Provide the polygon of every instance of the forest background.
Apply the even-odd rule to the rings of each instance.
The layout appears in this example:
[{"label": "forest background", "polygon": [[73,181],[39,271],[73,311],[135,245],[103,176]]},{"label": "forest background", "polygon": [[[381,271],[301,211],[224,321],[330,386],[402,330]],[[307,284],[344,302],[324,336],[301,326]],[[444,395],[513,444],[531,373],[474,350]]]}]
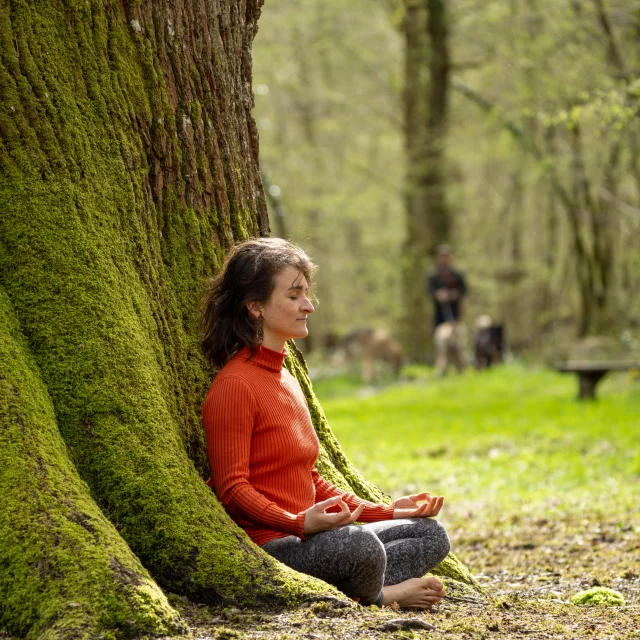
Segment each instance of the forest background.
[{"label": "forest background", "polygon": [[[634,0],[509,0],[460,0],[399,3],[392,0],[306,0],[303,4],[282,0],[265,7],[254,47],[254,112],[261,138],[261,167],[270,205],[272,233],[297,240],[318,262],[317,294],[321,305],[310,324],[313,342],[363,326],[382,326],[403,339],[406,350],[423,358],[428,351],[431,311],[424,289],[424,275],[433,264],[432,249],[440,242],[453,244],[456,264],[467,276],[471,289],[464,319],[469,325],[483,312],[506,325],[510,350],[556,360],[568,355],[576,338],[606,334],[610,339],[597,346],[616,357],[638,349],[640,302],[634,294],[640,283],[640,118],[640,3]],[[426,205],[413,197],[427,183]]]}]

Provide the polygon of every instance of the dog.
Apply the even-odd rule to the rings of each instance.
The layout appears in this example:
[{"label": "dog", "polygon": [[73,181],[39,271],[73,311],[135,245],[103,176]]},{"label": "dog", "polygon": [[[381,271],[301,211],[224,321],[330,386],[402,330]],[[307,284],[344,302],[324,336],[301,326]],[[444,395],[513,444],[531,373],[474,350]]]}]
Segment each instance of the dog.
[{"label": "dog", "polygon": [[490,367],[503,361],[504,337],[503,325],[495,325],[489,315],[481,315],[476,319],[474,330],[474,362],[476,369],[480,370]]},{"label": "dog", "polygon": [[365,327],[353,330],[343,336],[340,342],[340,348],[344,353],[345,359],[349,364],[360,360],[363,381],[369,383],[376,377],[376,363],[382,363],[390,369],[396,379],[399,377],[403,362],[403,353],[402,348],[398,341],[385,330]]},{"label": "dog", "polygon": [[445,376],[451,363],[455,366],[458,372],[462,372],[465,367],[464,349],[466,342],[466,328],[460,321],[448,321],[438,325],[434,333],[434,344],[436,352],[436,371],[438,376]]}]

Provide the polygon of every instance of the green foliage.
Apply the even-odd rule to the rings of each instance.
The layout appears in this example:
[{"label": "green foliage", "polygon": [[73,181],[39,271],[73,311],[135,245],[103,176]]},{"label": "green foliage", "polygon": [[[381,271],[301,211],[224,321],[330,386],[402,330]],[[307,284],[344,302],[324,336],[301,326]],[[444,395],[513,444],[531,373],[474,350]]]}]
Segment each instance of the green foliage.
[{"label": "green foliage", "polygon": [[571,597],[571,602],[576,605],[593,606],[619,606],[625,604],[625,599],[619,592],[602,586],[589,589],[578,593]]},{"label": "green foliage", "polygon": [[[628,293],[640,287],[640,254],[635,240],[640,232],[638,165],[639,135],[637,15],[626,0],[610,0],[604,4],[612,35],[610,42],[594,3],[547,0],[531,3],[455,0],[448,3],[454,80],[473,89],[494,107],[487,113],[459,89],[451,94],[451,124],[447,137],[447,189],[456,224],[451,238],[458,265],[466,271],[471,289],[465,312],[469,323],[482,312],[506,323],[511,347],[517,351],[544,346],[549,333],[566,342],[574,340],[577,329],[619,336],[640,321],[640,302]],[[405,258],[404,179],[406,168],[402,108],[404,61],[401,32],[402,2],[308,1],[302,9],[289,0],[265,7],[254,49],[256,117],[261,135],[261,160],[270,181],[280,186],[291,234],[319,261],[318,288],[321,305],[309,324],[317,343],[326,331],[344,332],[357,326],[378,325],[398,333],[403,308],[399,280]],[[570,214],[565,197],[576,206],[576,218]],[[422,293],[423,282],[414,285]]]}]

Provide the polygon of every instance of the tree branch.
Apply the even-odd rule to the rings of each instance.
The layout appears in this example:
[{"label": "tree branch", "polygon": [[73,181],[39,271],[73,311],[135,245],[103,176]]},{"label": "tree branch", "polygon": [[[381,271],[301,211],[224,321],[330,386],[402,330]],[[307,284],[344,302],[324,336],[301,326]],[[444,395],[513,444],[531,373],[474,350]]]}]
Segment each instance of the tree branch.
[{"label": "tree branch", "polygon": [[610,63],[618,71],[619,77],[629,83],[630,79],[627,69],[616,42],[611,23],[608,15],[605,9],[603,0],[592,0],[596,9],[599,23],[606,38],[607,43],[608,55]]}]

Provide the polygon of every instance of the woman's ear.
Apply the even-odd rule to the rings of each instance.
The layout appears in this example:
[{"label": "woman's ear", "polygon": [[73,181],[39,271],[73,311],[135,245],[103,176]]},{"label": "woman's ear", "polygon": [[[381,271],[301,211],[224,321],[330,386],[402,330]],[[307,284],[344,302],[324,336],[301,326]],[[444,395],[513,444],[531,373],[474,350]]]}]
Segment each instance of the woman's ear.
[{"label": "woman's ear", "polygon": [[250,302],[248,303],[247,304],[247,308],[250,314],[256,319],[258,318],[261,312],[260,305],[256,302]]}]

